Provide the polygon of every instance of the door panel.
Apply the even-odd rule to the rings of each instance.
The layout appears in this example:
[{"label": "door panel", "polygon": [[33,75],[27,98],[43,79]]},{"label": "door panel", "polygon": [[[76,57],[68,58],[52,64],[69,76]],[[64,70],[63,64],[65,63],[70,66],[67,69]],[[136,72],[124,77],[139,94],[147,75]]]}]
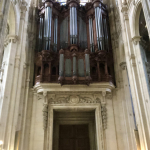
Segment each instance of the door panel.
[{"label": "door panel", "polygon": [[89,138],[89,134],[88,125],[60,125],[59,130],[59,150],[90,150]]}]

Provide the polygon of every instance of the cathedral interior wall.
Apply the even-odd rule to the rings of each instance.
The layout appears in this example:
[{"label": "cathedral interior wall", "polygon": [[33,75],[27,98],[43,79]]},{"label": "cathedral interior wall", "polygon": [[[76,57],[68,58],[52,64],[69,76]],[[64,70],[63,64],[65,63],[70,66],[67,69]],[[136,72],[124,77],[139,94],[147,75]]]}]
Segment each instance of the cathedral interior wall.
[{"label": "cathedral interior wall", "polygon": [[[103,120],[102,112],[100,110],[99,119],[102,124],[98,126],[100,139],[99,148],[107,150],[141,150],[148,150],[150,146],[148,142],[150,133],[149,126],[150,119],[149,106],[149,87],[147,84],[149,79],[147,74],[146,65],[144,64],[145,54],[142,47],[139,44],[139,17],[141,8],[143,8],[147,24],[148,32],[150,31],[146,5],[146,0],[141,1],[137,0],[133,1],[126,1],[129,5],[128,10],[122,6],[122,1],[118,0],[118,6],[116,6],[115,1],[108,1],[109,7],[109,16],[111,28],[111,34],[113,50],[115,77],[116,83],[115,87],[108,92],[106,92],[105,103],[99,101],[98,105],[105,104],[106,110]],[[4,71],[0,72],[0,99],[0,140],[4,141],[3,148],[7,150],[16,148],[15,150],[42,150],[46,144],[45,143],[53,139],[47,139],[45,134],[44,123],[43,104],[45,99],[44,90],[38,93],[35,87],[33,87],[34,69],[34,55],[36,23],[34,19],[36,15],[35,11],[38,1],[31,1],[27,1],[28,4],[16,0],[11,2],[5,26],[9,26],[8,38],[5,39],[4,35],[0,37],[4,44],[4,48],[0,48],[0,54],[3,53],[2,63],[1,67]],[[94,98],[95,90],[97,86],[92,84],[93,92],[91,95],[86,94],[82,97],[88,96],[89,99],[82,103],[80,102],[82,95],[81,93],[75,94],[79,96],[79,100],[70,104],[66,99],[60,104],[66,108],[70,106],[75,108],[78,106],[97,106],[96,98]],[[56,93],[54,99],[48,93],[47,97],[49,101],[55,100],[57,101],[59,97],[64,95],[62,88],[60,89],[61,93]],[[51,118],[51,109],[48,112],[48,122],[52,121]],[[103,98],[101,91],[96,91],[96,93],[100,94],[99,99],[102,100]],[[80,89],[88,93],[88,87],[84,87]],[[49,133],[52,134],[53,129],[49,125]],[[52,105],[59,106],[59,101],[58,104],[53,104],[49,103],[49,108]],[[79,92],[76,86],[73,90]],[[105,130],[103,121],[107,124]],[[16,138],[19,144],[15,144],[15,138]],[[0,1],[0,8],[4,7]],[[2,19],[0,10],[0,24]],[[51,150],[53,146],[49,145],[49,150]],[[90,100],[90,104],[86,102],[86,101]],[[70,93],[65,95],[70,95]]]}]

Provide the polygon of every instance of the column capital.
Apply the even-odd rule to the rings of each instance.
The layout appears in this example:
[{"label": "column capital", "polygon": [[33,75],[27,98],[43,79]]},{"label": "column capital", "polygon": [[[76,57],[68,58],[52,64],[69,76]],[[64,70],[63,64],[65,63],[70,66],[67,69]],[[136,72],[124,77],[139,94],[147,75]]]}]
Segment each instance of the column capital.
[{"label": "column capital", "polygon": [[124,70],[126,69],[126,62],[121,62],[120,65],[121,69]]},{"label": "column capital", "polygon": [[126,3],[123,3],[121,7],[121,12],[123,13],[124,19],[124,20],[128,20],[129,19],[128,16],[128,7]]},{"label": "column capital", "polygon": [[19,39],[17,35],[8,35],[5,40],[4,45],[5,46],[6,46],[10,43],[16,43]]},{"label": "column capital", "polygon": [[140,43],[141,39],[141,36],[135,36],[132,38],[132,43],[133,41],[134,45],[137,45],[139,41]]}]

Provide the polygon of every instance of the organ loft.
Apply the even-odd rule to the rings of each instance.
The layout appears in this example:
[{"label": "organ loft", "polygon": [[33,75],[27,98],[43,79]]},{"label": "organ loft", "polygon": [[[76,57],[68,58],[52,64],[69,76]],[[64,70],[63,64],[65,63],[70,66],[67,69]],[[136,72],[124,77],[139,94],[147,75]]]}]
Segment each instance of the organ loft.
[{"label": "organ loft", "polygon": [[81,5],[79,0],[68,0],[65,5],[61,5],[59,2],[51,0],[45,0],[41,5],[38,11],[39,18],[38,27],[38,36],[37,41],[38,47],[36,51],[35,62],[35,84],[42,83],[60,83],[61,85],[70,84],[85,84],[89,85],[90,83],[99,82],[114,82],[113,56],[112,51],[109,27],[109,21],[107,9],[107,6],[103,4],[100,0],[94,0],[85,4],[86,5]]}]

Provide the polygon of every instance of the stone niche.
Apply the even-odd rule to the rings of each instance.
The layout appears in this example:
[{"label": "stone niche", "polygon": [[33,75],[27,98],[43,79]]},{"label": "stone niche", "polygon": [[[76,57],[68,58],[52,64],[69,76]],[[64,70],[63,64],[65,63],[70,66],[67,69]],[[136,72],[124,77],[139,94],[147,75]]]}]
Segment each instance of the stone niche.
[{"label": "stone niche", "polygon": [[43,83],[35,86],[34,88],[36,92],[39,99],[43,99],[43,117],[44,139],[44,148],[48,147],[49,150],[60,150],[59,143],[60,145],[59,139],[59,135],[60,127],[64,125],[74,125],[74,126],[81,125],[88,125],[88,134],[90,146],[90,150],[103,150],[105,146],[104,135],[105,129],[107,129],[107,99],[112,99],[112,90],[114,87],[114,85],[110,83],[101,83],[91,84],[90,86],[82,85],[67,85],[61,86],[57,84],[47,84]]}]

